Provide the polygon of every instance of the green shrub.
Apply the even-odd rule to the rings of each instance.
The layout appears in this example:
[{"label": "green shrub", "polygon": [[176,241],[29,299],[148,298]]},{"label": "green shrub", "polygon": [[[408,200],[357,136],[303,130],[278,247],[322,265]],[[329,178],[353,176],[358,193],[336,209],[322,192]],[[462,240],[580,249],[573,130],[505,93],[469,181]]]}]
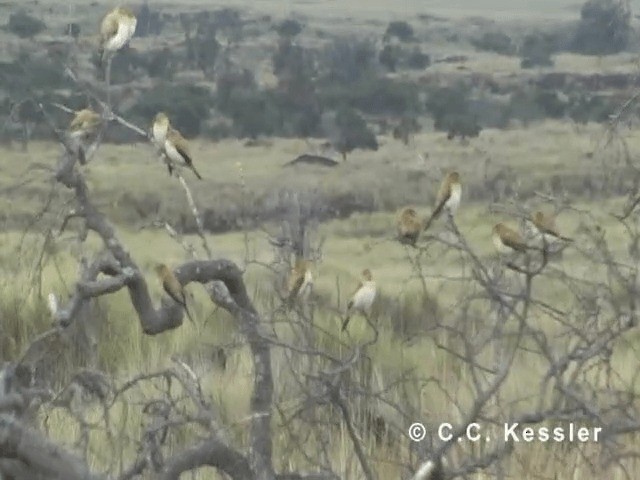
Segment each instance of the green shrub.
[{"label": "green shrub", "polygon": [[20,10],[10,15],[7,27],[8,31],[21,38],[30,38],[40,33],[46,29],[46,24],[40,20],[27,13],[25,10]]},{"label": "green shrub", "polygon": [[369,77],[349,85],[329,84],[319,90],[319,95],[322,105],[336,109],[342,106],[347,106],[369,114],[402,114],[415,111],[418,104],[418,90],[415,84],[383,78]]},{"label": "green shrub", "polygon": [[385,33],[385,37],[395,37],[401,41],[406,42],[411,41],[414,37],[414,31],[412,26],[408,23],[404,21],[393,21],[389,23]]},{"label": "green shrub", "polygon": [[516,45],[515,45],[510,36],[502,32],[486,32],[478,38],[476,38],[471,40],[472,45],[479,50],[494,52],[503,55],[514,55],[517,51]]},{"label": "green shrub", "polygon": [[631,12],[627,2],[616,0],[588,0],[581,9],[581,20],[577,28],[573,42],[573,50],[582,53],[596,55],[618,53],[627,47],[632,32],[631,21]]},{"label": "green shrub", "polygon": [[554,63],[551,56],[555,49],[554,40],[548,35],[541,33],[528,34],[524,39],[520,49],[521,63],[521,68],[532,68],[538,66],[552,66]]},{"label": "green shrub", "polygon": [[346,155],[357,148],[375,150],[379,147],[375,135],[369,128],[365,120],[359,113],[352,109],[347,107],[337,110],[335,118],[335,122],[339,132],[335,147],[346,159]]}]

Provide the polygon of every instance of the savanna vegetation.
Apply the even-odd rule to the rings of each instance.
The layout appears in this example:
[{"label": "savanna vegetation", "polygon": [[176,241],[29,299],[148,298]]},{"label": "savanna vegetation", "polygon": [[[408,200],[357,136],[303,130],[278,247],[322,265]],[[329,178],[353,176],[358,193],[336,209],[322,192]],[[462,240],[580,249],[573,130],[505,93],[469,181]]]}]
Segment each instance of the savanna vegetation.
[{"label": "savanna vegetation", "polygon": [[[296,4],[286,16],[273,6],[135,3],[136,34],[105,70],[97,50],[98,21],[111,4],[41,1],[36,4],[10,3],[0,14],[0,122],[1,288],[0,310],[0,478],[234,478],[243,479],[636,478],[638,473],[637,297],[640,227],[638,215],[640,135],[637,130],[637,23],[632,2],[593,0],[540,20],[533,9],[525,16],[492,19],[500,3],[462,15],[438,6],[408,5],[406,16],[379,2],[339,18],[314,4]],[[409,204],[428,217],[442,176],[453,169],[461,173],[463,203],[453,219],[441,217],[411,248],[395,239],[396,210]],[[536,209],[555,213],[559,229],[574,240],[557,248],[540,247],[508,259],[495,255],[490,231],[496,222],[507,222],[534,245],[527,221]],[[190,143],[202,182],[184,171],[172,177],[145,135],[156,112],[164,110]],[[505,442],[499,432],[506,421],[536,428],[575,425],[603,429],[600,442]],[[104,124],[84,166],[64,141],[72,111],[89,106],[102,113]],[[372,314],[355,316],[345,332],[339,331],[346,306],[363,268],[372,270],[378,291]],[[287,302],[286,279],[297,255],[313,262],[313,293],[306,301]],[[170,265],[186,288],[193,325],[164,293],[153,271],[158,261]],[[464,440],[465,428],[475,421],[493,438],[489,443]],[[413,422],[426,424],[428,437],[416,443],[407,436]],[[452,423],[453,442],[442,441],[434,434],[442,422]],[[302,154],[332,159],[326,163],[288,163]]]}]

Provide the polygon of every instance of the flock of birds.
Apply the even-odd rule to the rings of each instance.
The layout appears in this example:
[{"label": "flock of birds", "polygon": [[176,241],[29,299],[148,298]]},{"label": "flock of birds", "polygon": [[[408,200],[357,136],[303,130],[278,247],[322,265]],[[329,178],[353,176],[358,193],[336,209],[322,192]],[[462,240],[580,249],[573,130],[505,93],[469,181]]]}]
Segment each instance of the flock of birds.
[{"label": "flock of birds", "polygon": [[[429,228],[435,220],[441,217],[443,213],[452,218],[459,208],[462,194],[462,186],[459,173],[454,171],[448,173],[442,181],[436,196],[435,208],[427,218],[422,219],[414,208],[406,207],[400,210],[397,217],[397,237],[401,244],[415,246],[420,234]],[[525,236],[516,229],[500,222],[494,225],[492,232],[492,241],[497,252],[501,255],[510,256],[533,250],[539,251],[562,242],[571,243],[573,239],[560,234],[556,226],[554,217],[541,211],[535,211],[527,222],[529,226],[536,244],[532,245],[525,240]],[[366,316],[370,314],[377,292],[376,284],[369,269],[362,271],[360,282],[347,305],[346,316],[342,324],[342,331],[346,330],[350,319],[356,312]],[[311,273],[312,262],[298,258],[289,275],[288,290],[288,299],[290,303],[297,298],[307,299],[313,283],[313,277]]]},{"label": "flock of birds", "polygon": [[[401,243],[415,246],[420,234],[431,226],[432,222],[441,216],[444,211],[452,219],[460,205],[462,190],[459,172],[453,171],[446,175],[436,196],[435,208],[427,219],[421,219],[417,211],[410,207],[403,208],[399,213],[397,221],[397,236]],[[148,135],[167,165],[170,176],[178,164],[190,169],[199,180],[203,178],[194,166],[188,143],[179,131],[172,126],[168,116],[165,112],[158,112],[153,121]],[[101,23],[100,34],[100,49],[103,62],[129,42],[135,33],[137,19],[129,8],[117,7],[105,15]],[[77,142],[79,163],[86,163],[85,152],[87,142],[95,136],[103,123],[103,117],[89,107],[76,112],[68,127],[69,137]],[[361,274],[361,280],[347,305],[346,315],[342,323],[342,332],[347,329],[350,319],[356,313],[369,315],[377,293],[377,288],[370,269],[364,269]],[[307,299],[313,286],[312,262],[298,257],[290,272],[287,285],[287,298],[290,305],[297,299]],[[492,241],[499,254],[509,255],[539,248],[529,245],[519,231],[501,222],[492,227]],[[560,235],[551,216],[537,210],[530,219],[536,238],[543,240],[543,248],[558,241],[571,242],[570,238]],[[169,268],[163,264],[157,264],[155,269],[165,291],[175,302],[182,306],[193,323],[193,319],[187,308],[186,295],[183,287]]]}]

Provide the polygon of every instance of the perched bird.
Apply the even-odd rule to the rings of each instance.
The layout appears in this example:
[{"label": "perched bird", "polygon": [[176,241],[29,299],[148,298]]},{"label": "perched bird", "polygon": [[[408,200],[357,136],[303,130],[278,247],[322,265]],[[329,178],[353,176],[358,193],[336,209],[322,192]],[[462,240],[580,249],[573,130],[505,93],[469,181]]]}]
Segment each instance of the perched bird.
[{"label": "perched bird", "polygon": [[152,138],[154,142],[159,149],[163,150],[168,131],[170,126],[170,122],[168,117],[165,112],[160,112],[156,114],[153,122],[151,130]]},{"label": "perched bird", "polygon": [[397,232],[399,241],[404,244],[415,245],[416,242],[424,225],[422,220],[420,220],[417,211],[411,207],[407,207],[402,209],[399,213],[397,221]]},{"label": "perched bird", "polygon": [[462,192],[459,173],[456,171],[448,173],[442,182],[436,198],[436,206],[426,223],[424,229],[428,229],[432,222],[441,215],[442,211],[446,210],[449,215],[453,217],[459,206]]},{"label": "perched bird", "polygon": [[101,57],[103,61],[108,54],[112,54],[121,49],[134,35],[137,23],[137,19],[131,10],[125,7],[116,7],[105,15],[102,20],[100,30],[100,48],[102,53]]},{"label": "perched bird", "polygon": [[532,216],[531,220],[537,232],[539,238],[544,238],[544,240],[547,244],[551,244],[559,240],[572,243],[573,239],[560,235],[555,225],[555,219],[550,215],[546,215],[541,211],[536,211]]},{"label": "perched bird", "polygon": [[296,298],[306,299],[311,292],[313,285],[313,277],[310,269],[311,265],[310,262],[301,258],[298,258],[290,272],[288,280],[287,291],[288,296],[287,300],[290,307],[292,305]]},{"label": "perched bird", "polygon": [[170,126],[169,125],[164,145],[166,154],[171,161],[178,163],[183,163],[194,172],[198,179],[202,179],[201,175],[198,172],[193,164],[188,145],[186,141],[179,131]]},{"label": "perched bird", "polygon": [[75,142],[78,149],[78,156],[81,164],[85,164],[86,160],[85,149],[88,138],[95,134],[101,124],[102,120],[101,116],[97,113],[89,108],[85,108],[76,112],[68,127],[68,133],[70,138]]},{"label": "perched bird", "polygon": [[170,269],[164,264],[156,264],[155,270],[160,280],[161,280],[164,291],[177,303],[183,307],[190,321],[195,324],[195,323],[187,307],[185,291],[182,285],[178,280]]},{"label": "perched bird", "polygon": [[493,227],[492,236],[493,243],[498,253],[507,255],[516,252],[522,253],[534,248],[527,245],[521,234],[515,230],[502,223],[498,223]]},{"label": "perched bird", "polygon": [[368,315],[375,299],[376,295],[376,284],[372,279],[372,275],[370,269],[365,269],[362,273],[362,278],[355,292],[348,303],[347,308],[346,316],[343,322],[341,331],[345,331],[348,325],[350,318],[355,312],[359,312]]}]

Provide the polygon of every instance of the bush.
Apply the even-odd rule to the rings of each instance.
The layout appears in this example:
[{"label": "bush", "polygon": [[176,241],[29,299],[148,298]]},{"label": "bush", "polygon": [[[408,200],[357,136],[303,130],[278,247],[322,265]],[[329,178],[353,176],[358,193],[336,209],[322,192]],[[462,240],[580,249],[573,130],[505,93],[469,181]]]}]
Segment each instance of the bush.
[{"label": "bush", "polygon": [[503,55],[513,55],[518,51],[510,36],[502,32],[486,32],[478,38],[471,40],[472,45],[478,50],[494,52]]},{"label": "bush", "polygon": [[594,95],[588,93],[575,93],[569,97],[569,104],[567,108],[567,113],[570,118],[577,123],[585,124],[590,121],[599,122],[606,122],[613,110],[611,103],[601,96]]},{"label": "bush", "polygon": [[393,21],[389,23],[385,33],[385,37],[395,37],[401,41],[406,42],[412,40],[414,36],[414,31],[410,24],[404,21]]},{"label": "bush", "polygon": [[365,120],[359,113],[352,109],[348,108],[341,108],[336,112],[335,121],[338,131],[338,138],[335,144],[336,149],[341,153],[345,159],[347,154],[357,148],[375,150],[379,147],[374,133],[369,129]]},{"label": "bush", "polygon": [[369,114],[402,114],[415,111],[418,104],[418,91],[415,84],[382,78],[368,77],[349,85],[329,85],[320,89],[319,94],[321,104],[336,109],[342,106],[347,106]]},{"label": "bush", "polygon": [[387,70],[391,72],[395,72],[399,59],[400,53],[400,49],[396,46],[386,44],[380,52],[378,57],[380,64],[384,66]]},{"label": "bush", "polygon": [[357,81],[362,78],[374,75],[375,55],[374,45],[370,40],[366,40],[355,38],[341,38],[333,41],[324,51],[321,59],[323,70],[325,70],[325,80],[330,83],[338,83],[349,84]]},{"label": "bush", "polygon": [[426,68],[431,65],[431,60],[430,55],[423,53],[419,47],[415,47],[407,59],[407,65],[409,68],[421,70]]},{"label": "bush", "polygon": [[550,36],[540,33],[528,34],[524,39],[520,49],[521,63],[521,68],[532,68],[538,66],[552,66],[554,63],[551,56],[555,49],[554,40]]},{"label": "bush", "polygon": [[165,111],[170,117],[172,124],[186,137],[192,137],[199,134],[202,122],[208,118],[213,102],[213,98],[207,88],[189,84],[162,84],[144,92],[131,110],[131,113],[150,122],[159,111]]},{"label": "bush", "polygon": [[10,15],[7,27],[10,32],[21,38],[30,38],[40,33],[46,29],[46,24],[40,20],[30,15],[24,10],[19,10],[19,11]]},{"label": "bush", "polygon": [[471,114],[470,108],[469,88],[462,82],[450,87],[441,87],[430,91],[426,106],[434,120],[434,129],[442,131],[446,131],[450,139],[456,136],[464,137],[474,137],[478,135],[481,129],[476,116]]},{"label": "bush", "polygon": [[632,30],[631,23],[631,12],[626,2],[618,0],[588,0],[581,9],[581,20],[578,26],[573,43],[573,50],[580,53],[596,55],[618,53],[627,47]]},{"label": "bush", "polygon": [[279,24],[275,27],[277,32],[280,36],[287,37],[291,38],[296,36],[302,31],[303,27],[299,22],[293,19],[286,19]]}]

